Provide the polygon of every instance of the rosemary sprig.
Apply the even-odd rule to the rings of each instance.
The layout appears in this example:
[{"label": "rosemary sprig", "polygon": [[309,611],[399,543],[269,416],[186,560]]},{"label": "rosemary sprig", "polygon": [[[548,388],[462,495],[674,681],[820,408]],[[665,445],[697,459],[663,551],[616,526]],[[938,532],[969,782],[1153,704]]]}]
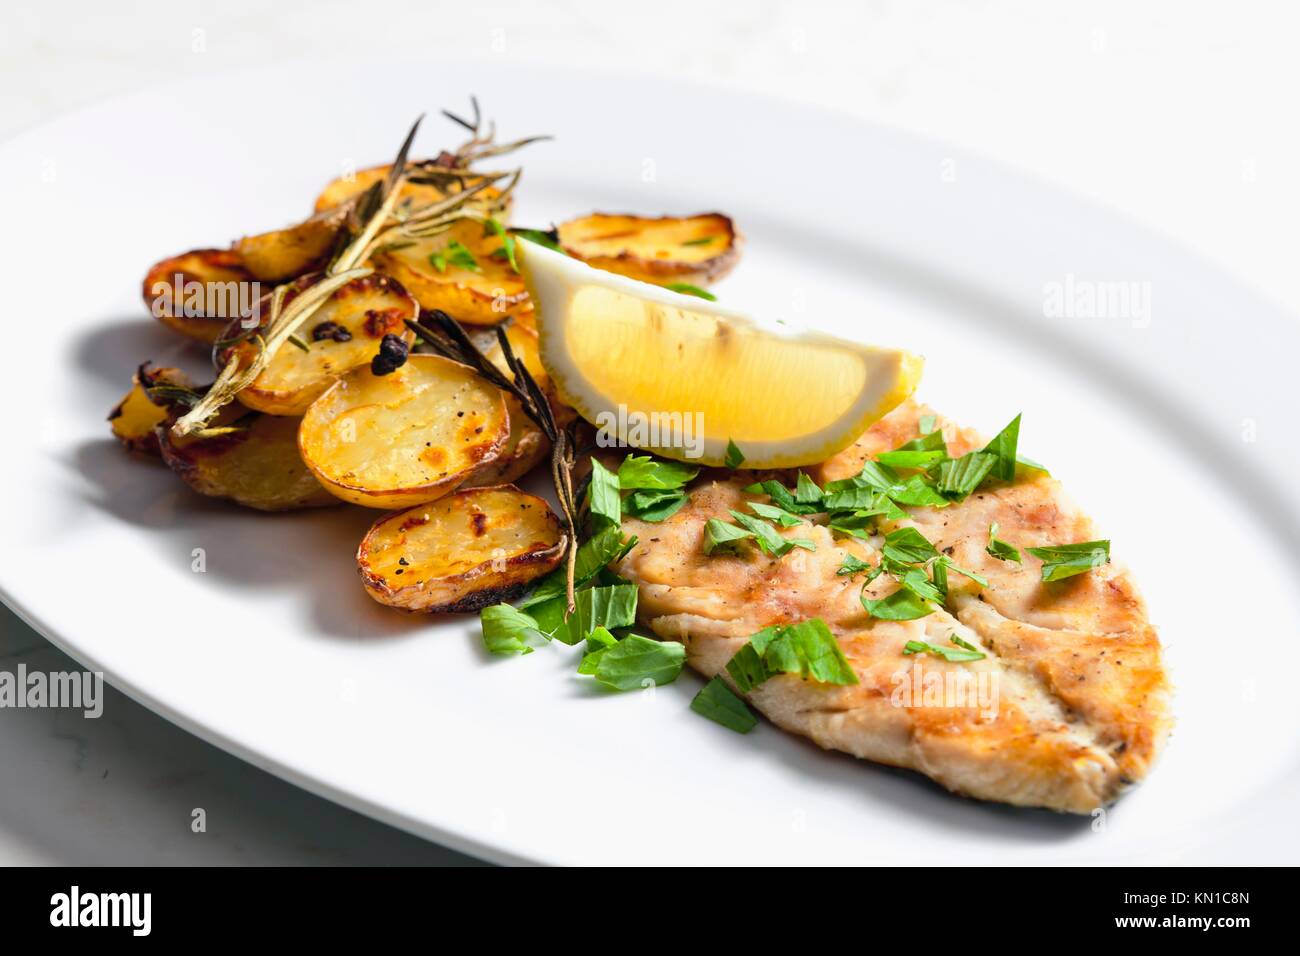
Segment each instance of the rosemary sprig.
[{"label": "rosemary sprig", "polygon": [[[395,213],[398,197],[411,169],[425,169],[427,164],[409,164],[408,154],[423,115],[411,127],[385,179],[373,185],[352,202],[340,230],[340,247],[321,278],[284,304],[291,282],[277,286],[271,295],[269,314],[265,322],[249,332],[248,338],[256,347],[250,359],[242,350],[230,354],[208,393],[171,427],[175,436],[203,435],[219,409],[233,400],[238,392],[252,383],[286,342],[301,343],[295,332],[336,290],[375,271],[365,264],[377,250],[391,248],[396,243],[437,235],[464,217],[482,221],[503,209],[522,172],[475,173],[473,185],[465,186],[466,179],[457,179],[459,188],[439,201],[420,207],[400,219]],[[511,151],[543,137],[534,137],[495,147],[493,126],[484,135],[477,100],[472,100],[476,117],[472,126],[458,118],[452,117],[471,131],[471,140],[451,155],[450,166],[462,172],[475,160]],[[509,177],[509,184],[495,196],[483,196],[484,190]]]},{"label": "rosemary sprig", "polygon": [[549,401],[527,368],[514,352],[503,329],[496,326],[496,339],[511,373],[508,377],[481,350],[459,322],[440,310],[422,315],[421,320],[407,320],[405,324],[438,354],[467,366],[492,384],[513,396],[523,410],[537,425],[552,443],[551,470],[557,498],[564,516],[568,541],[566,560],[566,599],[568,613],[574,610],[575,570],[578,545],[577,534],[578,505],[574,491],[573,472],[576,461],[576,445],[573,430],[559,428]]}]

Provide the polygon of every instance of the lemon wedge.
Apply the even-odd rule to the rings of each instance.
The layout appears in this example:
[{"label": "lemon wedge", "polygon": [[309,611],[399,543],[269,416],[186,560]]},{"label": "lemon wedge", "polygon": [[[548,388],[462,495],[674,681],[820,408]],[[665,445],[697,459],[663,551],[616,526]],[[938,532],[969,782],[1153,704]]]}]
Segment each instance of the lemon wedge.
[{"label": "lemon wedge", "polygon": [[742,451],[745,468],[783,468],[820,462],[848,446],[868,427],[910,396],[921,378],[922,358],[904,351],[859,344],[819,333],[769,326],[709,301],[593,268],[573,258],[528,241],[518,243],[520,266],[537,311],[541,361],[564,399],[607,436],[666,457],[717,466],[726,463],[730,442]]}]

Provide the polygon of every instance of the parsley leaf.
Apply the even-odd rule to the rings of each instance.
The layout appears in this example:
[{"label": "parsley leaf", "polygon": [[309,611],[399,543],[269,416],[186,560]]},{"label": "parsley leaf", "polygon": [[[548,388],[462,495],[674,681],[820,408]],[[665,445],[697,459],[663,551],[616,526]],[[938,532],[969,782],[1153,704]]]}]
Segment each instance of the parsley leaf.
[{"label": "parsley leaf", "polygon": [[958,459],[949,459],[942,462],[939,466],[936,482],[937,491],[944,495],[962,499],[973,493],[998,462],[997,456],[984,452],[971,452]]},{"label": "parsley leaf", "polygon": [[1001,560],[1021,563],[1022,559],[1019,549],[997,537],[999,526],[996,521],[989,526],[989,542],[985,551],[992,556]]},{"label": "parsley leaf", "polygon": [[431,254],[429,258],[430,263],[440,272],[445,272],[449,264],[474,272],[481,272],[481,268],[472,252],[458,240],[452,240],[445,249]]},{"label": "parsley leaf", "polygon": [[946,585],[946,574],[943,580],[944,588],[942,589],[927,576],[924,570],[917,568],[908,568],[898,579],[901,587],[905,589],[924,601],[939,604],[944,601]]},{"label": "parsley leaf", "polygon": [[508,233],[503,225],[494,218],[488,218],[487,223],[487,229],[502,239],[502,245],[498,251],[509,263],[512,269],[517,275],[520,271],[516,257],[516,242],[514,237]]},{"label": "parsley leaf", "polygon": [[779,524],[783,527],[791,527],[801,523],[801,519],[776,506],[759,502],[749,502],[749,506],[757,515]]},{"label": "parsley leaf", "polygon": [[837,576],[851,576],[864,571],[868,571],[872,569],[872,565],[858,558],[852,554],[846,554],[836,572]]},{"label": "parsley leaf", "polygon": [[760,548],[771,556],[780,557],[797,547],[812,551],[817,550],[815,545],[811,540],[796,538],[785,539],[771,526],[750,515],[748,515],[731,509],[730,514],[740,525],[752,533]]},{"label": "parsley leaf", "polygon": [[750,485],[743,489],[746,493],[757,494],[767,494],[775,505],[793,514],[813,514],[819,510],[818,506],[798,502],[793,494],[783,485],[779,482],[774,480],[767,480]]},{"label": "parsley leaf", "polygon": [[951,559],[946,556],[941,556],[935,563],[936,571],[939,567],[945,569],[945,578],[946,576],[946,570],[950,569],[985,587],[989,587],[989,581],[984,577],[977,573],[963,568],[953,563]]},{"label": "parsley leaf", "polygon": [[644,456],[628,455],[620,467],[618,473],[618,483],[622,490],[648,489],[659,490],[680,488],[698,474],[700,468],[674,461]]},{"label": "parsley leaf", "polygon": [[742,540],[753,538],[754,534],[744,529],[714,518],[706,521],[703,540],[703,550],[707,556],[719,551],[733,552]]},{"label": "parsley leaf", "polygon": [[709,301],[716,301],[716,296],[709,292],[697,286],[687,283],[678,282],[665,284],[665,288],[678,293],[694,296]]},{"label": "parsley leaf", "polygon": [[935,645],[920,641],[909,640],[904,647],[903,654],[907,656],[919,653],[928,653],[951,662],[964,662],[984,659],[986,655],[973,646],[959,638],[954,634],[950,639],[957,647],[949,647],[942,645]]},{"label": "parsley leaf", "polygon": [[734,470],[740,467],[746,459],[743,453],[733,440],[729,439],[725,455],[724,463],[727,468]]},{"label": "parsley leaf", "polygon": [[482,609],[480,616],[483,640],[488,652],[501,655],[514,654],[522,655],[532,653],[535,644],[541,644],[547,637],[540,629],[538,623],[533,617],[507,604],[503,603]]},{"label": "parsley leaf", "polygon": [[637,586],[633,584],[618,584],[609,586],[586,588],[575,593],[575,612],[551,634],[555,639],[572,646],[588,638],[597,626],[611,630],[634,625],[637,602]]},{"label": "parsley leaf", "polygon": [[922,563],[940,556],[938,551],[934,546],[920,531],[913,527],[904,527],[889,533],[885,538],[882,553],[885,558],[904,564]]},{"label": "parsley leaf", "polygon": [[902,587],[881,600],[868,600],[864,594],[860,597],[861,603],[871,616],[881,620],[904,621],[917,619],[927,616],[935,610],[935,606],[906,588]]},{"label": "parsley leaf", "polygon": [[996,460],[991,471],[994,477],[1006,481],[1013,481],[1015,477],[1018,438],[1021,416],[1019,413],[982,451],[992,455]]},{"label": "parsley leaf", "polygon": [[[607,525],[596,533],[579,547],[575,560],[575,587],[581,587],[596,577],[605,566],[625,555],[635,544],[637,539],[633,535],[625,543],[619,526]],[[519,608],[528,608],[565,595],[567,588],[565,568],[560,567],[543,577],[531,593],[519,603]]]},{"label": "parsley leaf", "polygon": [[777,674],[795,674],[818,682],[842,686],[857,684],[858,678],[826,624],[817,617],[790,625],[779,625],[765,628],[752,636],[727,665],[728,672],[742,693],[746,693]]},{"label": "parsley leaf", "polygon": [[620,478],[608,470],[596,459],[591,458],[592,469],[588,489],[588,503],[591,514],[599,517],[617,526],[621,520]]},{"label": "parsley leaf", "polygon": [[877,461],[882,464],[897,468],[925,469],[936,463],[942,462],[946,464],[946,450],[925,450],[899,449],[878,455]]},{"label": "parsley leaf", "polygon": [[549,232],[540,230],[524,228],[510,228],[509,232],[519,238],[536,243],[554,251],[563,253],[565,251],[558,242],[558,234],[554,230]]},{"label": "parsley leaf", "polygon": [[1041,581],[1046,582],[1057,581],[1086,572],[1094,568],[1107,564],[1110,559],[1110,540],[1099,540],[1074,544],[1055,545],[1024,549],[1030,554],[1042,560]]},{"label": "parsley leaf", "polygon": [[737,733],[749,733],[757,724],[757,720],[742,699],[738,697],[720,677],[713,677],[692,700],[690,706],[691,710]]},{"label": "parsley leaf", "polygon": [[807,505],[821,505],[824,495],[822,489],[805,473],[801,471],[798,474],[794,498],[797,503]]},{"label": "parsley leaf", "polygon": [[686,656],[685,646],[675,641],[656,641],[634,633],[610,645],[605,643],[603,636],[597,649],[585,655],[579,669],[579,673],[587,673],[603,685],[621,691],[638,689],[650,683],[661,685],[674,681],[681,672]]},{"label": "parsley leaf", "polygon": [[661,522],[676,513],[687,501],[687,493],[678,489],[666,489],[662,490],[637,490],[629,494],[623,501],[623,510],[625,514],[649,522]]}]

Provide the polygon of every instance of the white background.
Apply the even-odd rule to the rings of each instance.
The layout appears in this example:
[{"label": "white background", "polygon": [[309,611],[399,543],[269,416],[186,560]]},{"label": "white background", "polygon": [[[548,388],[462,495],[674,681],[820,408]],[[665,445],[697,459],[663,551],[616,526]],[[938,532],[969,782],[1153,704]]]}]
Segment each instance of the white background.
[{"label": "white background", "polygon": [[[270,61],[301,60],[303,85],[246,107],[292,111],[294,97],[328,95],[332,65],[346,60],[394,58],[428,62],[431,105],[436,106],[443,58],[570,64],[592,68],[592,83],[611,82],[606,71],[631,71],[761,92],[906,128],[1000,160],[1092,198],[1188,245],[1296,312],[1300,299],[1292,281],[1300,151],[1293,100],[1300,83],[1293,17],[1287,4],[1099,3],[798,3],[606,2],[444,4],[423,3],[146,3],[115,5],[70,2],[8,3],[0,14],[0,138],[121,92]],[[98,722],[64,712],[0,712],[0,863],[432,862],[463,859],[306,795],[188,736],[115,694]],[[47,644],[0,609],[0,667],[57,670],[72,666]],[[773,128],[771,159],[836,178],[856,175],[849,158],[820,155],[816,143],[788,142]],[[202,806],[208,812],[208,833],[190,833],[190,809]],[[380,72],[372,95],[384,95]]]}]

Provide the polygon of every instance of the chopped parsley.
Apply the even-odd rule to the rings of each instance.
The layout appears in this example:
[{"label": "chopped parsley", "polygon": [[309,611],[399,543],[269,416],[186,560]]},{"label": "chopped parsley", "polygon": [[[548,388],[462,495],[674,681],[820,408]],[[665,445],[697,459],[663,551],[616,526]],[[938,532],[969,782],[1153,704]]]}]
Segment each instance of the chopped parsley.
[{"label": "chopped parsley", "polygon": [[473,254],[465,245],[458,240],[452,240],[444,250],[432,253],[429,257],[430,263],[440,272],[445,272],[449,264],[468,271],[481,272],[481,268]]},{"label": "chopped parsley", "polygon": [[740,542],[754,537],[753,533],[735,525],[730,524],[714,517],[706,522],[703,539],[703,550],[706,555],[711,555],[718,552],[735,553]]},{"label": "chopped parsley", "polygon": [[516,240],[496,218],[488,218],[486,226],[486,232],[493,233],[502,239],[502,246],[492,254],[494,258],[505,259],[517,275],[520,271],[516,255]]},{"label": "chopped parsley", "polygon": [[858,684],[858,679],[828,627],[821,619],[813,618],[795,624],[766,627],[752,636],[727,664],[727,671],[742,693],[747,693],[778,674],[793,674],[822,683],[843,686]]},{"label": "chopped parsley", "polygon": [[698,474],[700,468],[674,461],[644,456],[628,455],[618,470],[618,485],[624,491],[642,489],[652,489],[659,490],[680,488]]},{"label": "chopped parsley", "polygon": [[622,515],[620,492],[620,477],[606,469],[597,459],[591,458],[592,470],[588,487],[588,502],[590,513],[614,525],[620,524]]},{"label": "chopped parsley", "polygon": [[921,653],[927,653],[951,662],[966,662],[983,659],[987,656],[976,647],[954,634],[950,634],[950,640],[954,647],[949,647],[945,645],[936,645],[921,641],[909,640],[902,651],[905,656]]},{"label": "chopped parsley", "polygon": [[637,586],[633,584],[616,584],[586,588],[575,593],[575,611],[552,632],[553,638],[571,646],[575,645],[588,638],[597,627],[613,630],[634,625],[637,602]]},{"label": "chopped parsley", "polygon": [[499,655],[532,653],[535,645],[545,644],[547,637],[540,629],[538,622],[531,616],[508,604],[503,603],[485,608],[480,613],[483,641],[488,651]]},{"label": "chopped parsley", "polygon": [[757,724],[757,720],[742,699],[736,695],[720,677],[713,677],[691,701],[690,708],[695,712],[737,733],[749,733]]},{"label": "chopped parsley", "polygon": [[837,576],[851,576],[866,571],[871,571],[873,566],[869,563],[862,560],[850,553],[844,556],[839,567],[836,572]]},{"label": "chopped parsley", "polygon": [[685,661],[686,651],[684,645],[675,641],[658,641],[634,634],[616,640],[606,628],[597,628],[588,640],[588,647],[596,646],[585,654],[579,666],[579,673],[594,677],[597,682],[612,689],[621,691],[634,690],[647,686],[671,683],[679,676]]},{"label": "chopped parsley", "polygon": [[688,283],[680,282],[666,284],[664,288],[678,293],[697,297],[711,302],[716,301],[716,296],[709,292],[697,286]]},{"label": "chopped parsley", "polygon": [[554,230],[547,231],[525,228],[512,228],[507,231],[514,236],[543,246],[553,251],[565,253],[559,242],[558,232]]},{"label": "chopped parsley", "polygon": [[1022,559],[1019,549],[1009,543],[998,538],[999,524],[993,521],[989,529],[989,542],[985,549],[987,553],[1000,560],[1021,563]]},{"label": "chopped parsley", "polygon": [[1059,581],[1085,572],[1108,563],[1110,559],[1110,540],[1099,540],[1074,544],[1054,545],[1024,549],[1030,554],[1042,560],[1041,581],[1046,582]]}]

